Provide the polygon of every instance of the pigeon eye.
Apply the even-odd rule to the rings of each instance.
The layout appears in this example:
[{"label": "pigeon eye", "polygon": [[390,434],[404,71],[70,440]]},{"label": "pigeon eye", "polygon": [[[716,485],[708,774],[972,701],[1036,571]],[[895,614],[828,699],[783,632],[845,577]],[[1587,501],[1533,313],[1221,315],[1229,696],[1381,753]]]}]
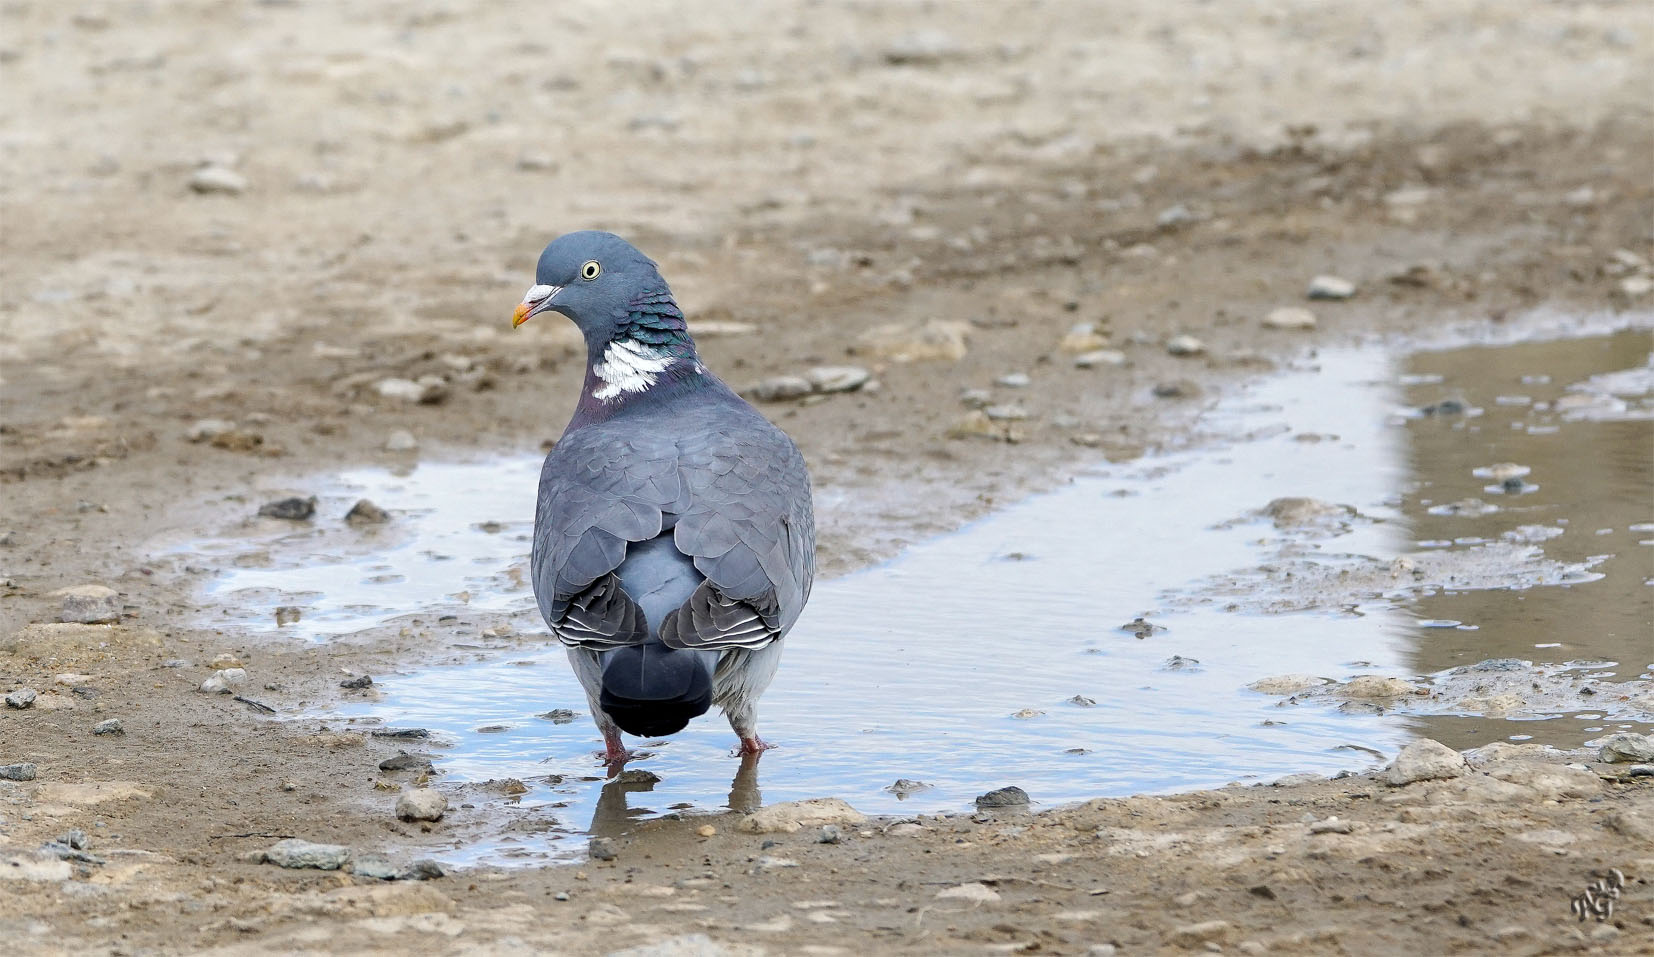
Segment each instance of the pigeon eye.
[{"label": "pigeon eye", "polygon": [[601,264],[594,260],[585,262],[581,268],[580,274],[582,279],[588,281],[595,279],[601,272]]}]

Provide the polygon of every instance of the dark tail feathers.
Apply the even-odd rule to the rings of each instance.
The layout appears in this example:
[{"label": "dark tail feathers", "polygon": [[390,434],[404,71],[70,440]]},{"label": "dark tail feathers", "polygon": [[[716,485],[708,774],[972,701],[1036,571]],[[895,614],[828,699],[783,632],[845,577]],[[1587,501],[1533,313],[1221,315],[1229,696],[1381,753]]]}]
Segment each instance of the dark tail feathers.
[{"label": "dark tail feathers", "polygon": [[599,705],[625,732],[638,736],[653,737],[675,733],[710,708],[712,696],[712,678],[718,655],[714,652],[670,649],[656,639],[643,644],[623,647],[602,653],[602,684]]}]

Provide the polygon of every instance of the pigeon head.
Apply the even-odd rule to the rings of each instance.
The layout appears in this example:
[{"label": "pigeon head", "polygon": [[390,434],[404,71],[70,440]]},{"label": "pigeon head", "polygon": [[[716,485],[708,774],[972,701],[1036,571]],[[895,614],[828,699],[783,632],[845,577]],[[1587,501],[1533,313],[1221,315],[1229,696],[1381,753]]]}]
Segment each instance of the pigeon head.
[{"label": "pigeon head", "polygon": [[528,291],[514,312],[514,327],[547,310],[561,313],[576,323],[589,342],[602,343],[616,337],[639,301],[671,294],[655,263],[619,236],[599,231],[581,231],[564,235],[551,242],[540,255],[536,271],[536,284]]}]

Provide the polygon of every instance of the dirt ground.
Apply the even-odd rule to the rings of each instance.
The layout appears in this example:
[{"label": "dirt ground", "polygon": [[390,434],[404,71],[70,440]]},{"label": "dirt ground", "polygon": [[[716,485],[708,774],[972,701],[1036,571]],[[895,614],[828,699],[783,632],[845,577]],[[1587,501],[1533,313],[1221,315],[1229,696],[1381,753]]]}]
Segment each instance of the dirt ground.
[{"label": "dirt ground", "polygon": [[[656,821],[621,836],[615,860],[394,882],[254,862],[284,836],[414,857],[433,829],[464,828],[488,803],[421,829],[390,814],[401,777],[375,770],[394,745],[291,717],[336,696],[340,669],[372,672],[440,658],[452,649],[368,638],[316,647],[203,626],[199,577],[151,547],[250,509],[305,476],[349,465],[531,451],[559,434],[583,371],[566,323],[508,324],[544,242],[572,228],[612,228],[654,255],[695,322],[726,324],[700,341],[711,368],[739,387],[825,363],[868,366],[879,388],[763,406],[803,447],[815,476],[824,573],[849,571],[1097,462],[1200,441],[1196,415],[1214,398],[1309,347],[1512,322],[1539,307],[1584,314],[1646,308],[1654,237],[1654,20],[1639,3],[1226,4],[777,2],[755,17],[708,0],[557,8],[477,0],[426,4],[8,2],[0,8],[0,509],[0,690],[39,689],[33,707],[0,709],[0,764],[33,763],[33,781],[0,781],[0,936],[23,953],[337,952],[778,953],[1654,953],[1654,781],[1571,754],[1493,748],[1450,780],[1395,786],[1373,777],[1114,800],[1046,812],[859,822],[840,811],[841,842],[816,844],[817,822],[765,836],[743,815]],[[963,356],[900,363],[866,344],[870,328],[956,322]],[[58,589],[94,582],[120,592],[119,624],[59,624]],[[1612,921],[1576,923],[1567,900],[1611,866],[1630,877]],[[244,664],[274,716],[195,688],[221,655]],[[959,392],[1027,372],[1016,421],[970,417]],[[1079,369],[1065,337],[1082,322],[1121,362]],[[37,858],[33,849],[78,827],[98,862]],[[1262,317],[1287,305],[1313,309],[1313,330],[1266,329]],[[1353,280],[1353,299],[1305,301],[1316,274]],[[379,382],[425,378],[429,402],[382,394]],[[385,451],[395,429],[413,433],[418,453]],[[1177,334],[1202,340],[1198,355],[1170,355]],[[91,733],[116,716],[124,735]]]}]

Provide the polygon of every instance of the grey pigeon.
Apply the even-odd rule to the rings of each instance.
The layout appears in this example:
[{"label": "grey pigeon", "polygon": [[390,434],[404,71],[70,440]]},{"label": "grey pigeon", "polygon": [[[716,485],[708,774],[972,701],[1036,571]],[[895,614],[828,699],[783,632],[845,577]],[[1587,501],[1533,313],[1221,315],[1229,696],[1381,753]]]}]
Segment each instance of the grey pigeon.
[{"label": "grey pigeon", "polygon": [[768,747],[756,734],[756,702],[777,671],[783,639],[803,610],[813,581],[815,536],[809,476],[795,443],[704,367],[683,316],[656,264],[618,236],[586,230],[558,237],[540,255],[534,284],[515,311],[514,326],[549,310],[573,319],[587,343],[585,382],[573,418],[545,460],[540,479],[531,564],[537,606],[554,635],[564,643],[602,734],[611,771],[628,757],[619,732],[651,737],[675,733],[715,703],[725,712],[747,755]]}]

